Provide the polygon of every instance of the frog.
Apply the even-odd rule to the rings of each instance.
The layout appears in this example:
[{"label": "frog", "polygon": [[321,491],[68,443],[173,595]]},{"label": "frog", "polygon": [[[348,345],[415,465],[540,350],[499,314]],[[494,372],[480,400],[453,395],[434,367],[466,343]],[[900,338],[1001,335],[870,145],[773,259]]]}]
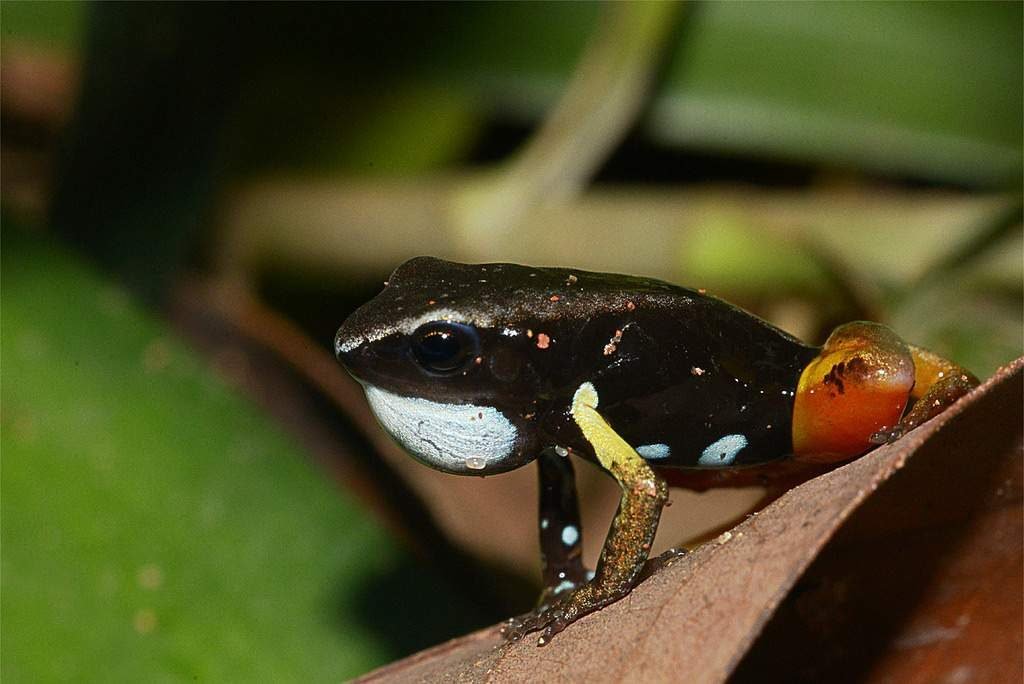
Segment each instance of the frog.
[{"label": "frog", "polygon": [[[710,294],[645,277],[503,263],[466,264],[418,256],[397,267],[379,294],[346,317],[333,340],[336,358],[361,385],[379,424],[414,458],[430,468],[457,475],[491,476],[536,462],[539,482],[538,527],[544,588],[534,610],[505,622],[504,637],[512,642],[537,631],[542,646],[574,622],[628,595],[641,577],[671,485],[694,489],[799,483],[894,440],[943,411],[979,384],[974,374],[942,356],[906,342],[884,325],[860,320],[837,327],[820,346],[808,344],[748,312]],[[582,563],[583,534],[571,455],[595,464],[619,483],[620,502],[593,572]]]}]

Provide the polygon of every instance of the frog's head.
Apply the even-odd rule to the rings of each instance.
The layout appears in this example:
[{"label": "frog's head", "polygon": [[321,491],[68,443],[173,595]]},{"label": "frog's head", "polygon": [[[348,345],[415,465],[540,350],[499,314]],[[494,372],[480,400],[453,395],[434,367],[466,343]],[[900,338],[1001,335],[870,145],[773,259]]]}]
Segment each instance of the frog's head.
[{"label": "frog's head", "polygon": [[405,263],[394,272],[379,295],[354,312],[340,327],[334,343],[337,357],[364,387],[371,407],[384,428],[418,460],[434,468],[451,473],[477,475],[500,473],[523,465],[535,457],[538,449],[535,427],[544,374],[537,365],[550,359],[537,359],[537,346],[533,331],[526,328],[531,320],[530,287],[542,270],[506,264],[463,265],[422,256]]}]

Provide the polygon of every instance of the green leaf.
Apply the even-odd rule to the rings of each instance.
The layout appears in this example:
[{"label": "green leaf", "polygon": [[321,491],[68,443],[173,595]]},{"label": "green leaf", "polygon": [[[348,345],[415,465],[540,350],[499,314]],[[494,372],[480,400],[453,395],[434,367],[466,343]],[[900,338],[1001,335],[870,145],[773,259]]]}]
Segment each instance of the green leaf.
[{"label": "green leaf", "polygon": [[37,0],[6,0],[0,4],[0,19],[4,39],[11,38],[61,50],[70,51],[77,49],[81,41],[88,5],[83,2],[71,2],[60,0],[41,2]]},{"label": "green leaf", "polygon": [[[672,146],[820,163],[950,182],[1019,187],[1022,159],[1022,4],[991,2],[875,2],[865,3],[811,2],[694,2],[686,8],[676,44],[643,129],[653,138]],[[600,8],[592,3],[486,3],[464,8],[435,50],[424,56],[446,87],[469,87],[498,112],[535,118],[544,114],[562,93]]]},{"label": "green leaf", "polygon": [[[339,681],[471,626],[464,603],[408,558],[352,500],[333,486],[284,435],[227,387],[161,325],[141,312],[122,291],[103,282],[69,255],[6,229],[4,234],[2,332],[4,370],[2,390],[2,677],[4,681],[152,681],[156,679],[215,681]],[[399,646],[386,631],[400,613],[414,630],[417,595],[448,608],[430,619],[437,628]]]},{"label": "green leaf", "polygon": [[715,2],[696,5],[650,122],[653,133],[669,142],[858,166],[888,172],[917,174],[938,180],[984,184],[1019,184],[1021,162],[1022,18],[1020,3],[957,3]]}]

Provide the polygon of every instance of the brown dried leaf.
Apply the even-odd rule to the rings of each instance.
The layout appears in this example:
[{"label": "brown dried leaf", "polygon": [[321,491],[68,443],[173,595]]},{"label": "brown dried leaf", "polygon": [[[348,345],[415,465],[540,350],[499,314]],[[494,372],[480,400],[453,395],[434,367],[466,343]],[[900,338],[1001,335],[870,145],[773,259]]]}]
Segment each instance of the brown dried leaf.
[{"label": "brown dried leaf", "polygon": [[[899,441],[796,488],[759,513],[680,560],[658,569],[625,599],[579,621],[541,649],[534,638],[503,646],[496,627],[457,639],[370,673],[362,681],[721,681],[734,674],[740,679],[808,679],[840,673],[875,680],[892,677],[902,681],[1020,680],[1022,374],[1024,359],[1017,360],[951,409]],[[792,590],[809,569],[810,592]]]}]

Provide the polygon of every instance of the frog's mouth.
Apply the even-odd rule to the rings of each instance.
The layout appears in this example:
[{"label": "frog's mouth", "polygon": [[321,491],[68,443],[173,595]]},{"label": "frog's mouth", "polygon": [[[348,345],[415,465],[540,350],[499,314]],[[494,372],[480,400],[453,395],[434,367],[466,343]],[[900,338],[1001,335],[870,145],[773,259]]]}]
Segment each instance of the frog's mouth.
[{"label": "frog's mouth", "polygon": [[437,402],[418,397],[401,396],[370,384],[365,384],[365,392],[372,410],[385,430],[418,460],[430,467],[454,474],[482,475],[503,472],[519,465],[515,456],[519,433],[514,424],[500,411],[494,407],[469,404],[453,404]]}]

